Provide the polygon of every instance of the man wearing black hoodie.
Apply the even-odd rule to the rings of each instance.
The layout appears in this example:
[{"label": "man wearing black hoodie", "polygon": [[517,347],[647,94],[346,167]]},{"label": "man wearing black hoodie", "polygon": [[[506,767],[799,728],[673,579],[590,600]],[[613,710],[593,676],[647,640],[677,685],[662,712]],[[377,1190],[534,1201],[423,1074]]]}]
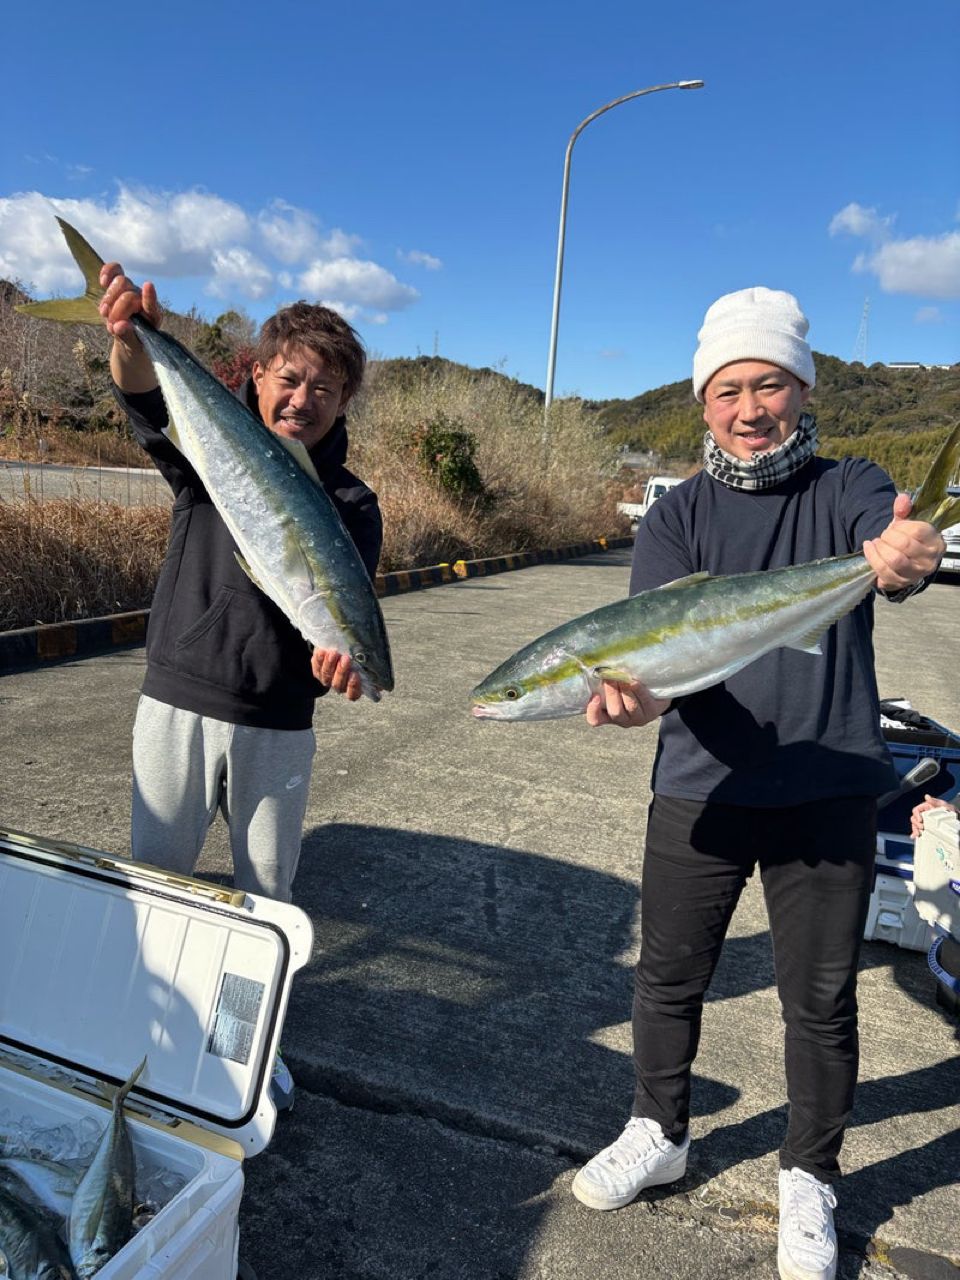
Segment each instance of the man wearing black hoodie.
[{"label": "man wearing black hoodie", "polygon": [[[138,287],[112,262],[100,274],[105,293],[99,308],[113,340],[111,367],[116,393],[141,445],[150,455],[175,494],[170,540],[153,599],[147,638],[147,668],[134,730],[131,839],[133,858],[185,874],[193,873],[207,831],[220,808],[229,827],[235,887],[289,901],[299,856],[315,742],[311,725],[316,698],[331,688],[353,702],[360,697],[360,683],[346,653],[310,648],[275,604],[251,582],[237,561],[235,543],[194,469],[163,433],[168,414],[152,367],[129,320],[138,311],[157,327],[163,319],[152,284]],[[273,433],[303,442],[372,578],[382,544],[382,524],[376,496],[344,466],[348,442],[344,413],[363,376],[366,355],[353,328],[333,310],[300,301],[269,318],[260,332],[251,378],[238,394]]]}]

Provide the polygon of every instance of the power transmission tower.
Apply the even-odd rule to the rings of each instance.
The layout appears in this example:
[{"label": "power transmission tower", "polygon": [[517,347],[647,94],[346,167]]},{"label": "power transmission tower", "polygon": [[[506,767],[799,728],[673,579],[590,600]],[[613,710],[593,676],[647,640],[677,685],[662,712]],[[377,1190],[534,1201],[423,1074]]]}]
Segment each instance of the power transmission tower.
[{"label": "power transmission tower", "polygon": [[862,315],[853,353],[852,360],[867,365],[867,358],[868,321],[870,305],[869,297],[865,297]]}]

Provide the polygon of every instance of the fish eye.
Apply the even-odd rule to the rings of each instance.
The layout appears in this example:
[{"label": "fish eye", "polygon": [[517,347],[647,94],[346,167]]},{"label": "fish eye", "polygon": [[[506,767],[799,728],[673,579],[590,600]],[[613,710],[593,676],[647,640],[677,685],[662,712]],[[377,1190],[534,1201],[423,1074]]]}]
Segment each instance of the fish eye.
[{"label": "fish eye", "polygon": [[512,701],[520,698],[521,693],[518,687],[514,686],[509,686],[504,691],[505,698]]},{"label": "fish eye", "polygon": [[361,651],[353,653],[353,659],[357,664],[362,665],[366,663],[367,657],[365,653]]}]

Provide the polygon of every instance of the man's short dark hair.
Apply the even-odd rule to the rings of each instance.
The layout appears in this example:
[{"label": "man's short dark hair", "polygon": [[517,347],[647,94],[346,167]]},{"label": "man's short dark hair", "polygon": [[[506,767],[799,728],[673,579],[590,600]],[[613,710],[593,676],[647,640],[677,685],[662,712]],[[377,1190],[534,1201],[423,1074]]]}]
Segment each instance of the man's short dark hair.
[{"label": "man's short dark hair", "polygon": [[358,334],[340,314],[330,308],[300,300],[280,310],[263,323],[253,357],[265,369],[275,357],[297,347],[304,347],[321,356],[335,374],[343,380],[345,393],[350,397],[360,388],[364,374],[366,354]]}]

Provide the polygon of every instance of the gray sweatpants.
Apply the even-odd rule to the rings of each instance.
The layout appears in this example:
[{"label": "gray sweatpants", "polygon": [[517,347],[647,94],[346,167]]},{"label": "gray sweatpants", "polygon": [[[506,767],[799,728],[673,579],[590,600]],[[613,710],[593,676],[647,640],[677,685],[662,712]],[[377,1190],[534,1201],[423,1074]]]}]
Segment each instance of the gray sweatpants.
[{"label": "gray sweatpants", "polygon": [[133,788],[131,826],[132,857],[181,874],[192,875],[208,830],[220,808],[229,828],[235,888],[290,902],[299,857],[315,743],[314,730],[291,731],[244,727],[203,716],[140,696],[133,733]]}]

